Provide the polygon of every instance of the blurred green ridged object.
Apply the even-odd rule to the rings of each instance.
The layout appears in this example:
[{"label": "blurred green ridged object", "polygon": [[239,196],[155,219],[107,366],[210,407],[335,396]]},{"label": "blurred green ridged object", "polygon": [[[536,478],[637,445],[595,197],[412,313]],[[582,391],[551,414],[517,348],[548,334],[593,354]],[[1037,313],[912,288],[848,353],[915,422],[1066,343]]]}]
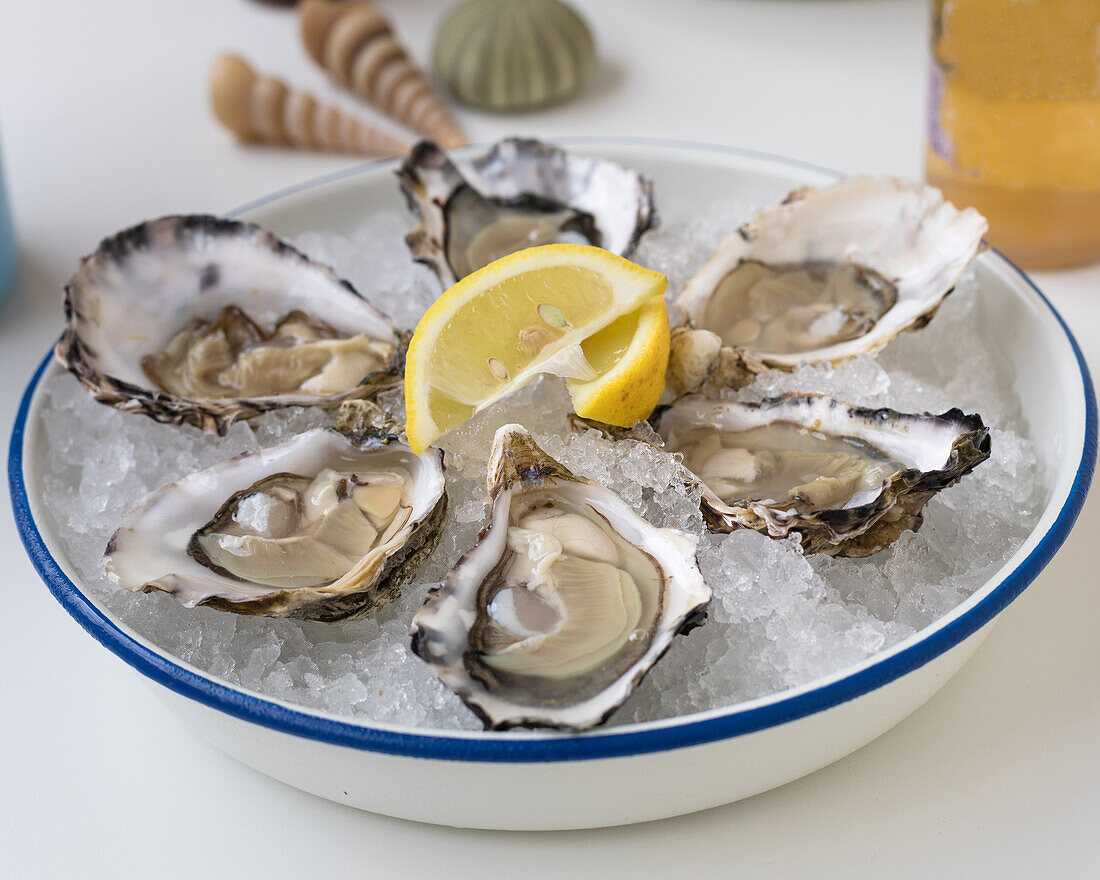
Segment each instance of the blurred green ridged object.
[{"label": "blurred green ridged object", "polygon": [[433,52],[435,74],[460,102],[495,112],[514,112],[533,109],[560,102],[576,92],[595,67],[595,44],[586,22],[569,6],[559,0],[468,0],[454,8],[442,21],[436,33]]}]

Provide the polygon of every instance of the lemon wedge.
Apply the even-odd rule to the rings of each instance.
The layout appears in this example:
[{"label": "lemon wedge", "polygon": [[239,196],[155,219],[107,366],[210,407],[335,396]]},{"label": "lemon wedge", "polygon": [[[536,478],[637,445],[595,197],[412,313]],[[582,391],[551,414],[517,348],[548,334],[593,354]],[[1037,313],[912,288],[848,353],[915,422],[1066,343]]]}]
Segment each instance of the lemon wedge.
[{"label": "lemon wedge", "polygon": [[653,411],[664,390],[670,346],[669,316],[662,296],[657,297],[639,309],[619,319],[581,343],[582,350],[598,377],[592,381],[566,380],[575,412],[583,417],[622,427],[630,427]]},{"label": "lemon wedge", "polygon": [[662,296],[667,285],[666,277],[599,248],[572,244],[555,244],[521,250],[498,260],[459,281],[434,302],[417,325],[407,353],[405,376],[406,434],[416,454],[485,407],[519,389],[543,372],[566,377],[578,415],[626,427],[649,414],[663,390],[669,343],[669,320]]}]

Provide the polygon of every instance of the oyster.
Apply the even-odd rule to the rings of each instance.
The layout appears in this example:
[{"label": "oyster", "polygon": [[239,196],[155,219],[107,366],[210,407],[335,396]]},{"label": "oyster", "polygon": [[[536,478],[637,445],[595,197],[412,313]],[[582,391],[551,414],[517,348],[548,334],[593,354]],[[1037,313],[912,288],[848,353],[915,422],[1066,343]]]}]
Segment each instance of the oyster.
[{"label": "oyster", "polygon": [[131,591],[166,591],[187,606],[208,605],[219,610],[258,615],[333,620],[369,613],[394,598],[403,582],[435,544],[446,510],[442,453],[435,449],[419,457],[391,435],[318,428],[275,446],[238,456],[153,491],[125,516],[105,551],[107,577]]},{"label": "oyster", "polygon": [[602,723],[625,701],[642,677],[668,648],[674,636],[702,622],[710,595],[695,562],[695,541],[681,532],[650,526],[614,493],[577,477],[546,455],[520,425],[506,425],[497,431],[489,465],[490,523],[441,586],[432,591],[412,622],[412,647],[490,728],[547,727],[580,730]]},{"label": "oyster", "polygon": [[677,302],[691,326],[674,330],[668,378],[679,392],[743,385],[755,374],[771,368],[791,369],[803,362],[835,362],[864,353],[876,353],[900,332],[925,326],[978,250],[988,224],[974,209],[956,210],[936,189],[889,178],[851,177],[821,190],[809,187],[791,193],[782,205],[762,211],[727,239],[685,287]]},{"label": "oyster", "polygon": [[682,453],[685,467],[697,476],[703,487],[701,507],[709,528],[720,533],[748,527],[777,538],[797,532],[806,551],[845,556],[867,556],[889,545],[904,531],[920,528],[923,507],[935,493],[957,481],[990,456],[989,432],[980,417],[952,409],[940,415],[900,413],[890,409],[862,409],[822,395],[789,394],[756,404],[685,396],[658,415],[657,429],[668,451]]},{"label": "oyster", "polygon": [[67,327],[56,347],[57,356],[98,400],[126,411],[142,413],[162,422],[191,425],[222,434],[235,419],[251,417],[270,409],[294,405],[335,406],[345,399],[364,397],[401,380],[402,341],[388,319],[362,299],[347,282],[256,225],[206,216],[170,216],[141,224],[105,240],[94,254],[85,258],[66,288]]},{"label": "oyster", "polygon": [[405,238],[415,259],[431,267],[445,288],[496,259],[523,248],[563,241],[593,245],[629,257],[642,234],[657,224],[651,182],[635,172],[606,160],[574,156],[559,148],[535,140],[512,138],[497,143],[488,153],[459,168],[431,140],[416,144],[397,174],[410,209],[419,216],[420,225]]}]

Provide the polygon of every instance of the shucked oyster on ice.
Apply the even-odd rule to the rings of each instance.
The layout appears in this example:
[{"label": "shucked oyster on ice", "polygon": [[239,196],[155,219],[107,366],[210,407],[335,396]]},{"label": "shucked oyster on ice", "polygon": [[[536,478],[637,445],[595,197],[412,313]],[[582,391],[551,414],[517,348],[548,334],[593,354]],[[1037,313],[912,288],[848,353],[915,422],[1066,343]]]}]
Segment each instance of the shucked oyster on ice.
[{"label": "shucked oyster on ice", "polygon": [[125,516],[106,549],[105,568],[111,581],[132,591],[166,591],[188,606],[207,605],[219,610],[269,616],[333,620],[367,613],[390,601],[437,540],[446,509],[442,453],[434,449],[419,457],[390,434],[323,428],[308,431],[276,446],[241,455],[153,491]]},{"label": "shucked oyster on ice", "polygon": [[677,302],[690,324],[673,332],[669,377],[678,392],[744,385],[756,374],[770,368],[792,369],[802,362],[834,362],[879,350],[900,332],[925,326],[978,250],[988,224],[974,209],[956,210],[936,189],[889,178],[852,177],[820,190],[809,186],[791,193],[783,204],[760,212],[725,241],[685,287]]},{"label": "shucked oyster on ice", "polygon": [[430,266],[445,288],[491,262],[523,248],[559,242],[570,242],[597,246],[628,257],[644,232],[657,224],[651,182],[637,173],[606,160],[576,156],[554,146],[531,139],[509,138],[498,143],[486,154],[458,167],[433,141],[422,141],[414,147],[397,174],[410,209],[419,216],[420,224],[406,239],[415,259]]},{"label": "shucked oyster on ice", "polygon": [[142,413],[164,423],[189,424],[222,434],[234,420],[290,405],[335,407],[343,400],[362,397],[400,381],[402,341],[388,319],[362,299],[347,282],[256,225],[207,216],[170,216],[138,225],[105,240],[94,254],[85,258],[66,288],[67,327],[56,347],[57,356],[98,400],[126,411]]},{"label": "shucked oyster on ice", "polygon": [[612,492],[575,476],[544,453],[520,425],[507,425],[497,431],[489,465],[490,519],[476,546],[465,554],[440,587],[432,592],[412,622],[412,647],[490,728],[545,727],[579,730],[603,723],[627,698],[635,686],[670,645],[673,637],[701,622],[711,595],[695,563],[695,540],[677,530],[654,528]]},{"label": "shucked oyster on ice", "polygon": [[864,557],[887,546],[905,531],[920,528],[924,504],[937,492],[953,484],[990,456],[989,432],[979,417],[953,409],[940,415],[900,413],[890,409],[862,409],[825,396],[794,393],[755,404],[686,396],[661,413],[656,427],[668,451],[682,453],[684,464],[703,483],[702,512],[711,531],[727,532],[737,528],[751,528],[778,539],[797,532],[807,552]]}]

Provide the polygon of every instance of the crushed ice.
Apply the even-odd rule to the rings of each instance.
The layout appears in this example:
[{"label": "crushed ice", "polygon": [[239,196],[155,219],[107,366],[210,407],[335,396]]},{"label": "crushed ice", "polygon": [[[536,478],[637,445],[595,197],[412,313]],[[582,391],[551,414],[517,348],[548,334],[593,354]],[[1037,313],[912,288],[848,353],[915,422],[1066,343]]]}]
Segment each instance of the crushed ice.
[{"label": "crushed ice", "polygon": [[[540,379],[507,401],[496,404],[444,440],[451,511],[437,548],[399,601],[372,619],[331,624],[257,618],[183,607],[165,594],[135,594],[113,587],[102,574],[100,555],[123,513],[149,490],[235,454],[271,444],[327,420],[308,409],[270,413],[251,425],[237,423],[225,438],[211,439],[190,428],[177,429],[96,404],[67,373],[46,381],[44,496],[68,555],[90,591],[122,622],[180,659],[234,685],[284,701],[352,717],[421,727],[478,729],[479,723],[408,648],[408,624],[428,591],[473,543],[488,513],[484,476],[489,441],[496,427],[515,420],[529,427],[549,453],[573,470],[615,490],[655,524],[682,528],[700,536],[699,564],[714,593],[708,622],[676,643],[610,723],[623,724],[722,707],[803,684],[845,668],[899,642],[949,611],[985,581],[1023,541],[1038,518],[1044,489],[1032,445],[1022,433],[1010,364],[994,341],[982,338],[981,304],[968,277],[925,330],[900,337],[876,359],[862,357],[840,365],[766,373],[738,395],[753,400],[791,390],[826,392],[857,404],[939,412],[954,406],[981,414],[992,428],[993,458],[927,504],[924,527],[868,560],[804,556],[796,540],[775,541],[750,531],[710,536],[703,527],[695,496],[684,485],[679,459],[641,442],[610,443],[594,431],[573,435],[567,426],[568,396],[561,380]],[[295,242],[313,257],[330,263],[401,326],[411,328],[439,291],[430,272],[409,262],[403,241],[408,219],[396,213],[378,214],[347,235],[306,234]],[[635,259],[670,276],[670,299],[742,215],[725,205],[702,218],[669,221],[645,238]],[[400,412],[400,394],[386,402]]]}]

